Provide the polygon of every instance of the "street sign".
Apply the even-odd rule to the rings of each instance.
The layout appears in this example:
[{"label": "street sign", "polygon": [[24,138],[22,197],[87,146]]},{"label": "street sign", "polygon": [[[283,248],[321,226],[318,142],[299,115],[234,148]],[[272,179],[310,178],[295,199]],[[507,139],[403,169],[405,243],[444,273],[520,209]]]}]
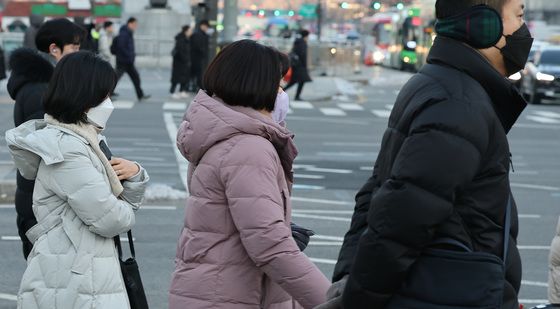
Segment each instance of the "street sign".
[{"label": "street sign", "polygon": [[317,18],[317,4],[302,4],[300,8],[299,15],[304,18],[311,19]]},{"label": "street sign", "polygon": [[32,5],[31,9],[31,13],[33,14],[47,16],[54,16],[67,15],[68,11],[68,10],[65,5],[48,3],[44,4],[38,4]]},{"label": "street sign", "polygon": [[120,5],[114,4],[108,4],[104,5],[96,4],[93,10],[93,15],[97,17],[120,17],[121,15],[122,10]]}]

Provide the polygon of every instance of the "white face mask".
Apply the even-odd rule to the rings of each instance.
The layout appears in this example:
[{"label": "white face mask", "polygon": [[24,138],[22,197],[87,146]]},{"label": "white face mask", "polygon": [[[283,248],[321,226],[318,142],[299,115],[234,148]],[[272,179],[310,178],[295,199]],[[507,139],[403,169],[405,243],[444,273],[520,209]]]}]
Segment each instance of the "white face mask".
[{"label": "white face mask", "polygon": [[272,118],[278,123],[284,122],[289,111],[289,98],[288,94],[283,91],[282,91],[278,93],[277,98],[275,103],[275,107],[272,113]]},{"label": "white face mask", "polygon": [[98,128],[105,129],[107,122],[111,115],[114,109],[113,103],[110,98],[106,98],[101,104],[96,107],[92,108],[86,113],[88,121],[98,127]]},{"label": "white face mask", "polygon": [[213,28],[209,28],[206,30],[206,34],[209,36],[211,36],[215,33],[215,29]]}]

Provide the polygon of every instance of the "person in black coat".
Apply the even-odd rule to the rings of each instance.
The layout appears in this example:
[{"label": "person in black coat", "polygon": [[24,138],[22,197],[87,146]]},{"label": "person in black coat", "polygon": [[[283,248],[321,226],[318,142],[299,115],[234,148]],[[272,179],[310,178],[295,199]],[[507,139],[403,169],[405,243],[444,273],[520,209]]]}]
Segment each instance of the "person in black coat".
[{"label": "person in black coat", "polygon": [[127,24],[122,26],[117,37],[114,40],[113,44],[116,44],[115,48],[116,62],[116,69],[118,80],[123,76],[126,71],[133,83],[138,100],[140,101],[149,99],[151,96],[145,94],[141,86],[140,76],[135,66],[135,61],[136,55],[134,41],[134,33],[138,26],[138,22],[136,18],[132,17],[128,19]]},{"label": "person in black coat", "polygon": [[[191,50],[189,37],[190,35],[190,25],[183,26],[182,31],[175,36],[175,45],[172,52],[173,61],[170,92],[175,99],[187,97],[188,83],[190,78],[191,60]],[[180,94],[174,94],[178,85],[180,85]]]},{"label": "person in black coat", "polygon": [[[12,71],[7,87],[10,97],[15,100],[14,111],[14,123],[16,127],[32,119],[41,119],[45,116],[42,100],[54,70],[54,64],[67,55],[79,50],[81,40],[85,36],[85,32],[77,25],[66,19],[56,19],[44,23],[38,31],[35,40],[38,51],[27,48],[16,49],[10,56],[9,65]],[[22,241],[24,258],[27,258],[32,248],[32,244],[26,236],[26,232],[37,223],[32,208],[32,196],[35,182],[24,178],[17,172],[17,186],[15,200],[18,232]]]},{"label": "person in black coat", "polygon": [[208,63],[209,49],[209,37],[208,32],[210,28],[208,20],[202,20],[198,25],[195,30],[190,39],[191,43],[191,78],[193,79],[195,87],[190,88],[195,92],[202,87],[202,78],[206,67]]},{"label": "person in black coat", "polygon": [[290,54],[290,58],[292,65],[292,76],[289,83],[284,89],[286,91],[293,86],[297,84],[297,88],[295,100],[300,102],[301,98],[301,93],[303,89],[305,83],[312,81],[308,71],[307,61],[308,57],[308,47],[307,43],[310,32],[306,30],[302,30],[300,33],[299,38],[295,40],[292,50]]},{"label": "person in black coat", "polygon": [[[524,26],[522,0],[504,1],[504,7],[496,5],[491,8],[502,14],[504,29],[496,31],[493,42],[476,40],[489,32],[473,28],[461,31],[460,25],[479,25],[468,18],[453,21],[450,17],[462,13],[470,13],[479,0],[438,0],[436,6],[439,22],[457,22],[446,29],[460,30],[455,33],[439,32],[424,67],[402,88],[392,112],[372,176],[356,195],[356,204],[350,228],[345,236],[333,277],[334,284],[329,292],[330,302],[317,308],[359,308],[378,309],[385,308],[404,283],[411,267],[435,239],[451,238],[464,244],[474,251],[489,253],[501,258],[504,244],[505,214],[511,197],[511,224],[502,309],[519,309],[517,296],[520,288],[522,271],[520,255],[516,245],[518,233],[517,208],[511,192],[509,177],[511,162],[507,135],[526,106],[526,102],[514,85],[504,78],[522,69],[531,48],[532,39]],[[495,12],[494,20],[501,24],[502,18]]]}]

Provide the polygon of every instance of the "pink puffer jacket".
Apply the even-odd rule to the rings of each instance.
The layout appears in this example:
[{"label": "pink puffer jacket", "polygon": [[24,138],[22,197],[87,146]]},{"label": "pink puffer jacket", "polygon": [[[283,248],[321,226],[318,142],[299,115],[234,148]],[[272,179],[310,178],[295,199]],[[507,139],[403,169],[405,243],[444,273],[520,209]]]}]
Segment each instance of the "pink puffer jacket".
[{"label": "pink puffer jacket", "polygon": [[326,301],[326,292],[330,284],[328,280],[309,259],[298,248],[291,235],[290,223],[291,217],[290,188],[292,163],[297,154],[292,134],[269,118],[250,108],[229,106],[201,91],[190,106],[178,133],[177,142],[180,150],[190,163],[188,180],[190,195],[187,201],[184,226],[178,244],[175,270],[173,274],[169,300],[171,309],[289,309],[298,307],[296,302],[305,308],[311,308]]}]

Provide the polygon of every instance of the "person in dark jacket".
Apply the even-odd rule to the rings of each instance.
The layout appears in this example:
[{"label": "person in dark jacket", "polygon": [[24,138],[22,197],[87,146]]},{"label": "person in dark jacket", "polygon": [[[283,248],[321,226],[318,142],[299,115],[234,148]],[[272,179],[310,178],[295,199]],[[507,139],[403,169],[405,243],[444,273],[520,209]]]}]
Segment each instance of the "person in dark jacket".
[{"label": "person in dark jacket", "polygon": [[308,71],[307,61],[308,57],[308,47],[307,43],[309,35],[309,31],[305,30],[302,30],[299,35],[299,38],[296,39],[294,43],[293,48],[290,54],[291,58],[292,68],[292,75],[291,79],[289,83],[284,89],[286,91],[293,86],[297,84],[297,88],[295,100],[297,101],[301,101],[301,93],[303,89],[305,83],[312,81]]},{"label": "person in dark jacket", "polygon": [[128,19],[127,24],[122,26],[118,36],[113,44],[116,44],[116,70],[119,81],[125,72],[128,74],[132,81],[139,101],[150,99],[151,95],[145,95],[141,87],[141,83],[140,76],[135,66],[135,56],[136,58],[134,40],[133,35],[137,28],[138,24],[137,19],[133,17]]},{"label": "person in dark jacket", "polygon": [[35,43],[35,40],[38,29],[40,28],[43,23],[45,19],[42,15],[31,14],[29,18],[30,22],[30,27],[25,31],[23,43],[23,47],[28,48],[35,49],[36,51],[37,47]]},{"label": "person in dark jacket", "polygon": [[208,63],[209,49],[209,37],[208,33],[210,28],[208,20],[202,20],[198,25],[195,30],[190,39],[191,43],[191,77],[193,80],[193,86],[195,86],[190,89],[196,92],[202,88],[202,78],[206,67]]},{"label": "person in dark jacket", "polygon": [[[187,91],[188,89],[188,84],[190,77],[191,62],[190,31],[190,26],[187,25],[182,27],[182,31],[175,36],[175,45],[172,52],[173,62],[172,68],[171,85],[170,93],[172,94],[172,98],[177,99],[188,97]],[[178,84],[180,86],[179,93],[175,93]]]},{"label": "person in dark jacket", "polygon": [[[16,127],[32,119],[40,119],[44,117],[44,111],[42,99],[54,70],[54,64],[67,55],[79,50],[81,41],[85,34],[80,27],[66,19],[57,19],[46,22],[38,31],[36,37],[36,45],[39,51],[27,48],[22,48],[14,51],[10,57],[9,64],[12,71],[7,87],[10,97],[15,100],[14,111],[14,123]],[[23,253],[26,259],[33,246],[24,233],[37,223],[32,208],[32,200],[34,185],[34,181],[24,179],[18,172],[17,177],[17,187],[15,199],[18,231],[23,244]]]},{"label": "person in dark jacket", "polygon": [[[393,110],[372,175],[356,196],[356,204],[350,229],[345,236],[333,277],[334,284],[329,292],[330,302],[317,308],[361,308],[376,309],[385,308],[404,283],[411,267],[426,248],[437,238],[451,238],[464,244],[474,251],[489,253],[499,257],[503,255],[505,219],[506,210],[511,203],[511,224],[502,309],[519,309],[518,296],[522,273],[520,256],[517,247],[518,226],[517,209],[512,196],[509,179],[510,153],[507,135],[526,106],[526,102],[516,88],[505,77],[523,69],[533,41],[523,19],[523,0],[437,0],[436,7],[438,22],[449,26],[441,28],[428,57],[427,64],[402,88]],[[504,26],[489,39],[483,40],[488,32],[484,25],[495,25],[491,22],[476,23],[468,18],[477,5],[487,3],[484,8],[493,13],[495,22]]]}]

